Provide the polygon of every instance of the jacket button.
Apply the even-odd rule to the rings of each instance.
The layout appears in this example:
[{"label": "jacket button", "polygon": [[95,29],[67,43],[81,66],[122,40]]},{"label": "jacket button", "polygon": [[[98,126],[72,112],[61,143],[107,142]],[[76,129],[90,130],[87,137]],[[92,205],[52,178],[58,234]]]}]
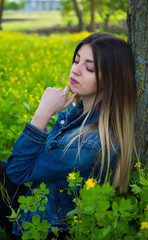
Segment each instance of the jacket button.
[{"label": "jacket button", "polygon": [[63,125],[65,122],[65,120],[61,120],[60,123],[61,124]]}]

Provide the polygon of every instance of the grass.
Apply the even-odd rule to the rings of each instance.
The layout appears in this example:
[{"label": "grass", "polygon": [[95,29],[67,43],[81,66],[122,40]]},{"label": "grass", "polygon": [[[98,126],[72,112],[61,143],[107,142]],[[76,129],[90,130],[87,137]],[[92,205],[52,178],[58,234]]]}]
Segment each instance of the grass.
[{"label": "grass", "polygon": [[[19,32],[24,32],[28,30],[40,28],[48,28],[54,26],[61,26],[61,27],[69,25],[77,25],[78,23],[77,17],[76,17],[74,12],[72,11],[71,10],[70,14],[66,14],[65,13],[63,17],[59,11],[54,11],[34,12],[30,13],[17,11],[4,11],[3,15],[3,19],[24,19],[24,21],[14,21],[4,22],[2,23],[2,27],[4,31]],[[126,13],[120,10],[119,10],[110,16],[110,25],[118,26],[118,27],[122,26],[123,22],[125,22],[126,18]],[[96,22],[103,26],[103,21],[105,21],[101,18],[99,14],[96,14]],[[89,24],[90,18],[89,14],[85,14],[84,19],[85,23]]]},{"label": "grass", "polygon": [[77,24],[77,19],[74,15],[62,17],[62,16],[59,11],[45,12],[38,12],[28,13],[16,11],[4,11],[3,18],[4,19],[23,19],[26,21],[14,21],[4,22],[2,23],[2,27],[4,31],[10,31],[14,32],[25,31],[32,29],[41,28],[47,28],[53,26],[65,26],[69,23],[74,24],[72,25]]}]

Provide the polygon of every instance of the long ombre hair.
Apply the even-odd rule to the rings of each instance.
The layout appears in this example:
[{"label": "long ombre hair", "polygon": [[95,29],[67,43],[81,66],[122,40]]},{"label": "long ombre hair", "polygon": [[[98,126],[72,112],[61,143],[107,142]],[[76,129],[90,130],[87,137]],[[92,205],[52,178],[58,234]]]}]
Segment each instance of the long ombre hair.
[{"label": "long ombre hair", "polygon": [[[97,91],[94,103],[82,125],[81,130],[77,137],[81,135],[85,132],[89,132],[93,127],[87,129],[83,131],[82,130],[88,117],[91,113],[94,106],[99,109],[98,130],[100,136],[101,146],[101,151],[98,157],[98,161],[101,161],[101,173],[102,173],[106,155],[108,164],[107,163],[106,181],[108,177],[110,162],[110,148],[115,146],[113,139],[117,139],[120,151],[119,150],[118,158],[113,180],[113,187],[119,187],[121,193],[126,193],[128,188],[128,182],[130,173],[132,168],[134,143],[134,124],[136,100],[136,85],[134,76],[135,74],[134,64],[131,49],[128,43],[121,39],[109,34],[101,33],[95,33],[82,40],[77,46],[74,53],[73,59],[73,63],[77,53],[83,44],[88,44],[91,46],[93,54],[97,84]],[[101,102],[97,103],[97,98],[100,93],[100,87],[103,87]],[[100,70],[102,76],[100,82],[99,75]],[[67,145],[71,145],[72,141]],[[112,133],[110,136],[110,129]],[[95,124],[94,128],[96,128]]]}]

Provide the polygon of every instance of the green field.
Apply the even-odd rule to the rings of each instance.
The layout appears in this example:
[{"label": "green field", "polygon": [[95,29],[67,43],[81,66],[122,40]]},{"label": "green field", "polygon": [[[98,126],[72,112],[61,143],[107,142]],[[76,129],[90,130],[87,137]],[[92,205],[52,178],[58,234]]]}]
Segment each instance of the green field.
[{"label": "green field", "polygon": [[43,12],[27,13],[15,11],[5,11],[3,17],[3,19],[23,19],[26,21],[17,21],[3,22],[2,27],[5,31],[14,31],[14,32],[30,30],[30,29],[43,28],[47,28],[53,26],[66,26],[66,24],[70,21],[72,21],[72,24],[76,24],[77,22],[77,20],[75,16],[67,17],[63,18],[59,12]]},{"label": "green field", "polygon": [[[56,11],[44,12],[36,12],[28,13],[17,11],[4,11],[3,15],[3,19],[23,19],[26,21],[13,21],[3,22],[2,25],[3,30],[6,31],[19,32],[40,28],[47,28],[53,26],[61,26],[61,27],[69,25],[77,25],[78,21],[73,11],[70,14],[63,17],[60,12]],[[126,14],[121,11],[117,11],[117,12],[113,14],[110,18],[110,25],[112,25],[117,26],[122,28],[123,22],[124,22],[126,18]],[[99,23],[101,28],[102,28],[103,24],[103,19],[98,15],[96,15],[96,22]],[[87,14],[84,19],[86,24],[90,23],[89,22],[89,17]]]},{"label": "green field", "polygon": [[[89,32],[85,32],[78,34],[54,34],[49,37],[40,37],[36,34],[27,36],[26,34],[3,32],[1,30],[0,35],[0,87],[1,91],[0,102],[0,130],[1,134],[0,157],[1,160],[6,159],[11,152],[15,141],[21,132],[26,121],[31,119],[39,103],[41,97],[44,91],[48,86],[53,87],[59,87],[64,88],[69,82],[69,75],[72,59],[73,52],[77,42],[84,37],[88,36]],[[54,118],[50,122],[49,127],[52,127],[55,120]]]}]

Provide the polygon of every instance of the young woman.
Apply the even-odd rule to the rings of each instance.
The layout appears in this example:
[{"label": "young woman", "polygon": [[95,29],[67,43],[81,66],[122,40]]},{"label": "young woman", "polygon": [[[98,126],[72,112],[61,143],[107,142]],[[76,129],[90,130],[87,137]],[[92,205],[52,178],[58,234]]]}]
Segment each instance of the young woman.
[{"label": "young woman", "polygon": [[[6,172],[5,183],[9,194],[12,195],[19,184],[19,190],[13,202],[13,208],[18,209],[17,199],[19,195],[26,194],[26,189],[22,184],[29,182],[33,182],[31,189],[37,188],[41,182],[44,182],[49,189],[48,200],[45,213],[45,218],[51,225],[60,227],[64,233],[68,231],[67,226],[64,220],[68,211],[72,210],[74,206],[72,199],[66,192],[67,184],[66,178],[71,171],[79,170],[81,175],[86,179],[91,176],[97,179],[99,184],[103,184],[108,178],[109,173],[112,172],[110,179],[112,185],[119,188],[120,192],[126,193],[128,186],[128,181],[132,165],[132,158],[134,142],[134,121],[136,98],[136,86],[134,76],[134,66],[132,56],[131,48],[124,40],[108,34],[95,33],[89,36],[80,42],[76,48],[73,58],[73,64],[70,73],[70,86],[66,86],[64,90],[49,87],[45,90],[38,107],[31,122],[27,122],[25,127],[21,135],[16,142],[12,153],[4,163],[1,163],[1,181],[3,181],[3,173]],[[11,225],[6,218],[9,210],[4,202],[0,211],[1,227],[5,224],[6,232],[12,232],[11,236],[15,239],[20,239],[15,235],[20,235],[22,232],[15,221],[11,230]],[[48,122],[52,116],[59,112],[58,119],[50,133],[46,127]],[[21,228],[24,220],[31,221],[32,213],[22,211],[19,221]],[[67,98],[70,90],[73,94],[67,101]],[[42,212],[38,210],[36,213],[42,216]],[[72,104],[76,97],[76,105]],[[32,194],[30,189],[28,194]]]}]

